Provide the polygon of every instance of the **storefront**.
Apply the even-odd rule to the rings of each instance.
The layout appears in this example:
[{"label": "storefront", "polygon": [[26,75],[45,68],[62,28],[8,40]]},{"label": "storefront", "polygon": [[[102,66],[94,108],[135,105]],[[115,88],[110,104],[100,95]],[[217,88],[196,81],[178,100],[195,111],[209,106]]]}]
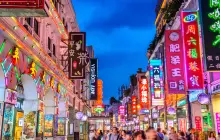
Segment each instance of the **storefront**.
[{"label": "storefront", "polygon": [[187,116],[187,103],[186,99],[182,99],[178,101],[177,102],[177,108],[176,112],[177,120],[174,120],[174,127],[178,128],[176,129],[184,132],[187,132],[187,122],[188,124],[187,119],[188,121]]},{"label": "storefront", "polygon": [[15,124],[14,139],[16,140],[20,140],[22,137],[23,124],[24,118],[24,114],[23,103],[23,99],[21,98],[17,98],[17,102],[15,106]]},{"label": "storefront", "polygon": [[215,131],[217,135],[220,135],[220,123],[218,123],[220,120],[220,80],[219,82],[215,81],[217,82],[214,82],[210,85],[212,85],[211,88],[211,98],[213,110],[213,119],[215,123]]}]

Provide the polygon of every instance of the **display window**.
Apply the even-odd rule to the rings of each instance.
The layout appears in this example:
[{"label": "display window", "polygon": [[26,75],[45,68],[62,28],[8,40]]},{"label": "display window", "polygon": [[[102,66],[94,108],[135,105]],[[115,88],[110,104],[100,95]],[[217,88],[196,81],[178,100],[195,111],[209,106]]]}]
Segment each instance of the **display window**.
[{"label": "display window", "polygon": [[23,123],[24,113],[19,111],[17,111],[16,114],[15,123],[16,121],[15,125],[15,129],[14,136],[15,140],[20,140],[22,136]]},{"label": "display window", "polygon": [[38,111],[37,124],[37,137],[41,137],[43,134],[43,130],[44,116],[44,112],[42,111]]},{"label": "display window", "polygon": [[4,107],[4,117],[3,121],[2,136],[2,140],[4,140],[13,139],[13,135],[14,119],[14,105],[8,104],[6,103]]},{"label": "display window", "polygon": [[26,116],[25,114],[24,121],[24,128],[23,135],[25,139],[34,138],[35,134],[36,125],[35,124],[36,117],[36,113],[35,111],[31,111],[33,112],[29,112]]},{"label": "display window", "polygon": [[44,136],[47,137],[52,137],[53,135],[53,125],[54,119],[53,115],[45,115],[44,131]]},{"label": "display window", "polygon": [[57,135],[60,136],[64,136],[65,134],[65,118],[58,118],[58,128]]}]

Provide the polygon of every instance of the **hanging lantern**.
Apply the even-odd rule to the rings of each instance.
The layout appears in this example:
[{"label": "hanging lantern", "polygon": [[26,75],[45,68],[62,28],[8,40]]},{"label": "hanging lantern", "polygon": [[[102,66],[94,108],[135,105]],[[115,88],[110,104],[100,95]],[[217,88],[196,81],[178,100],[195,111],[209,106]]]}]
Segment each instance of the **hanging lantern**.
[{"label": "hanging lantern", "polygon": [[88,118],[87,115],[83,115],[82,119],[80,120],[83,121],[87,121]]},{"label": "hanging lantern", "polygon": [[83,116],[83,113],[81,112],[77,112],[76,114],[76,118],[77,120],[81,120]]}]

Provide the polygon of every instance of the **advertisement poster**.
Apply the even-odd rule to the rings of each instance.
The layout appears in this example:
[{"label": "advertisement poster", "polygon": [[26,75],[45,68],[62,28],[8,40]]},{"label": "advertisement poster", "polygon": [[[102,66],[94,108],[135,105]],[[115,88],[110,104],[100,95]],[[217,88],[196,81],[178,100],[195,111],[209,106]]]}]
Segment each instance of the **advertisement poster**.
[{"label": "advertisement poster", "polygon": [[44,119],[44,115],[43,111],[39,111],[38,114],[37,128],[37,135],[38,137],[43,135],[43,127]]},{"label": "advertisement poster", "polygon": [[4,110],[5,108],[4,115],[3,126],[2,130],[3,128],[2,135],[2,140],[14,139],[13,138],[13,133],[14,117],[14,106],[10,104],[5,104]]},{"label": "advertisement poster", "polygon": [[23,137],[27,139],[30,138],[34,138],[35,134],[35,130],[36,126],[35,127],[36,112],[34,111],[32,112],[30,112],[26,115],[25,116],[24,120]]},{"label": "advertisement poster", "polygon": [[212,121],[210,113],[204,113],[202,114],[203,116],[203,130],[206,131],[212,130]]},{"label": "advertisement poster", "polygon": [[57,135],[60,136],[64,136],[65,134],[65,118],[58,118],[58,130]]},{"label": "advertisement poster", "polygon": [[23,123],[24,113],[19,111],[17,111],[16,114],[16,119],[14,136],[15,140],[17,140],[18,138],[18,140],[22,137]]},{"label": "advertisement poster", "polygon": [[44,131],[44,136],[47,137],[52,137],[53,135],[53,122],[54,120],[53,115],[45,115]]}]

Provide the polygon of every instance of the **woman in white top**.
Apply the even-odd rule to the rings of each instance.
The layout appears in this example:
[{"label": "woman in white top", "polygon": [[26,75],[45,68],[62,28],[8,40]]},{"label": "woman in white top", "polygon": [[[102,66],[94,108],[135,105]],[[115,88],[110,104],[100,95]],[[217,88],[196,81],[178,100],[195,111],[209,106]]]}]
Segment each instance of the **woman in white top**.
[{"label": "woman in white top", "polygon": [[209,140],[216,140],[216,138],[213,132],[210,132],[208,139]]}]

